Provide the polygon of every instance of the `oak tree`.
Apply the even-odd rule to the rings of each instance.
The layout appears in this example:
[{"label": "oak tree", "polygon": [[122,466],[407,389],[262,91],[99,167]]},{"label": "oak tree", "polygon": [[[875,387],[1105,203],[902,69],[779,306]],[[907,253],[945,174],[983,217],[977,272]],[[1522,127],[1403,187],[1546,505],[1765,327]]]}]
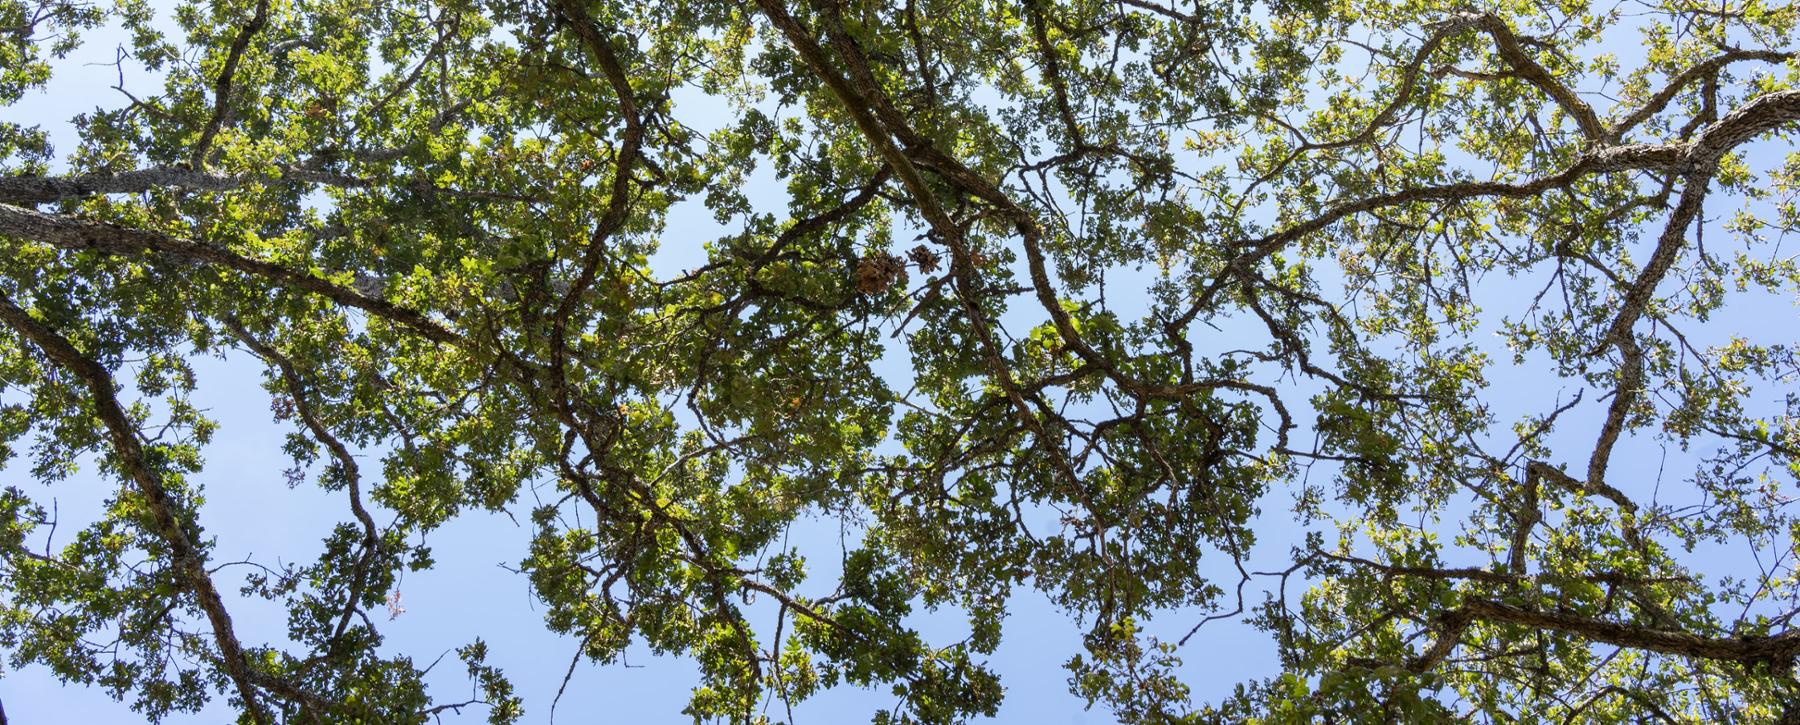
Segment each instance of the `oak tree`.
[{"label": "oak tree", "polygon": [[[687,714],[697,721],[787,721],[794,705],[832,686],[874,686],[877,722],[959,722],[993,714],[1022,685],[989,665],[1017,601],[1045,599],[1085,634],[1060,686],[1122,721],[1798,721],[1800,366],[1794,345],[1800,179],[1800,5],[1762,0],[1495,1],[1409,0],[530,0],[0,0],[0,101],[12,106],[56,85],[52,65],[104,27],[124,33],[117,61],[156,80],[91,94],[96,108],[69,120],[7,114],[0,131],[0,437],[9,444],[0,514],[0,643],[8,662],[104,690],[154,720],[223,698],[245,723],[420,722],[459,712],[509,723],[550,704],[522,701],[479,639],[459,650],[476,695],[435,698],[422,682],[429,655],[383,649],[382,613],[403,573],[436,567],[420,537],[460,517],[514,515],[534,532],[529,549],[509,553],[548,626],[597,663],[642,644],[698,663]],[[290,478],[340,498],[343,524],[309,535],[309,559],[222,568],[239,551],[209,532],[197,477],[216,426],[191,399],[205,357],[260,370],[290,458],[239,484],[279,501]],[[1182,665],[1228,625],[1259,628],[1281,667],[1226,688],[1185,677]],[[50,547],[45,490],[86,464],[118,487],[84,492],[105,514]],[[246,597],[284,608],[286,633],[245,632],[231,612]],[[812,521],[849,531],[843,551],[790,547],[786,533]],[[962,639],[929,637],[920,616],[961,621]],[[73,147],[52,148],[53,125],[73,124]]]}]

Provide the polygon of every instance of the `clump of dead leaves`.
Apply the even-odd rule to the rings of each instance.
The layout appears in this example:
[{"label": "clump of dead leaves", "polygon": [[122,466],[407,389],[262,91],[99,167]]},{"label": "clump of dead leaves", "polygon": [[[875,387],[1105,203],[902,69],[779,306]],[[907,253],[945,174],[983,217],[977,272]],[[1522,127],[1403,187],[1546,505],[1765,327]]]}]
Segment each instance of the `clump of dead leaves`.
[{"label": "clump of dead leaves", "polygon": [[[887,252],[876,252],[859,259],[855,271],[855,283],[859,292],[866,295],[879,295],[896,284],[904,285],[908,280],[907,261]],[[921,273],[930,274],[940,268],[940,256],[922,244],[908,251],[907,257]]]},{"label": "clump of dead leaves", "polygon": [[884,252],[876,252],[860,259],[855,270],[855,283],[858,291],[866,295],[875,295],[883,293],[895,284],[905,284],[908,277],[905,262],[898,257]]}]

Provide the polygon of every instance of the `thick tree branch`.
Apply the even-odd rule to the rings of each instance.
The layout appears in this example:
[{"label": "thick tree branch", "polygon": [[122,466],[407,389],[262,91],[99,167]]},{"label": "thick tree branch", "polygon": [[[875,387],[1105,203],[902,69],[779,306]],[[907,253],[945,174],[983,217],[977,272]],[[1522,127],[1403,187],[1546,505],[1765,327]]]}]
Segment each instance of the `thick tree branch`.
[{"label": "thick tree branch", "polygon": [[[300,164],[279,166],[271,173],[222,174],[176,166],[157,167],[111,174],[95,173],[67,176],[0,176],[0,204],[33,205],[106,194],[134,194],[156,189],[177,189],[213,192],[232,191],[256,184],[300,183],[348,189],[372,189],[379,183],[375,180],[343,173],[322,170],[323,161],[314,159]],[[450,188],[434,185],[422,178],[407,184],[396,184],[392,187],[407,188],[476,201],[536,202],[535,197],[516,193]],[[366,160],[381,164],[392,159],[376,159],[377,154],[370,154]]]},{"label": "thick tree branch", "polygon": [[153,531],[169,548],[173,567],[210,622],[224,668],[237,689],[248,714],[257,724],[269,721],[258,696],[245,655],[219,593],[205,567],[205,556],[188,537],[178,514],[179,506],[165,488],[159,475],[146,460],[136,428],[115,395],[113,377],[102,365],[80,352],[71,342],[18,307],[11,298],[0,294],[0,320],[39,348],[50,360],[76,376],[86,386],[122,471],[137,487],[151,518]]},{"label": "thick tree branch", "polygon": [[[1590,150],[1560,172],[1523,183],[1491,182],[1461,182],[1436,186],[1416,187],[1335,204],[1319,214],[1244,244],[1245,250],[1227,266],[1246,270],[1290,243],[1323,230],[1351,216],[1409,203],[1455,201],[1485,197],[1524,198],[1569,185],[1585,177],[1602,173],[1651,170],[1684,173],[1700,167],[1709,173],[1724,154],[1753,138],[1800,119],[1800,90],[1767,94],[1748,103],[1708,127],[1691,143],[1614,145]],[[1189,321],[1210,304],[1231,276],[1222,273],[1185,312],[1181,320]]]},{"label": "thick tree branch", "polygon": [[222,127],[230,111],[231,94],[237,69],[252,38],[264,28],[268,20],[269,0],[258,0],[253,16],[247,24],[240,29],[228,51],[227,56],[214,85],[214,106],[212,114],[195,144],[189,159],[190,167],[197,170],[205,169],[205,158],[215,137]]},{"label": "thick tree branch", "polygon": [[1491,600],[1467,599],[1460,610],[1482,621],[1520,625],[1563,632],[1596,642],[1665,654],[1739,663],[1747,665],[1765,664],[1780,670],[1789,669],[1800,652],[1800,630],[1786,630],[1772,635],[1713,638],[1688,633],[1637,626],[1564,613],[1535,611]]},{"label": "thick tree branch", "polygon": [[1480,17],[1479,24],[1495,41],[1497,53],[1519,76],[1538,88],[1555,101],[1574,121],[1591,143],[1600,144],[1610,140],[1609,131],[1590,106],[1525,52],[1520,39],[1502,18],[1489,14]]},{"label": "thick tree branch", "polygon": [[345,288],[313,274],[242,256],[222,247],[179,238],[165,234],[42,212],[0,203],[0,235],[16,237],[75,251],[93,251],[108,254],[137,254],[212,264],[267,279],[282,286],[323,296],[345,306],[358,309],[408,328],[434,342],[453,343],[462,339],[459,335],[416,311]]},{"label": "thick tree branch", "polygon": [[[942,153],[910,127],[881,90],[860,51],[830,7],[819,11],[827,36],[848,70],[847,77],[837,71],[812,33],[788,12],[779,0],[758,0],[759,6],[853,118],[860,132],[900,179],[940,242],[949,248],[953,257],[948,274],[960,306],[972,328],[988,374],[1001,390],[1019,421],[1032,433],[1033,439],[1065,483],[1064,494],[1094,508],[1066,451],[1059,449],[1057,416],[1039,414],[1051,409],[1035,391],[1026,390],[1019,382],[996,341],[995,329],[977,298],[979,286],[974,256],[967,244],[963,228],[950,218],[938,201],[937,192],[927,185],[912,157],[917,153],[939,176],[950,177],[955,185],[990,199],[1007,199],[947,154]],[[1052,314],[1067,314],[1057,306]]]},{"label": "thick tree branch", "polygon": [[[178,166],[143,169],[113,174],[88,174],[60,177],[22,176],[0,176],[0,202],[15,204],[45,204],[66,199],[118,193],[137,193],[160,188],[177,188],[195,191],[226,191],[241,188],[249,184],[277,181],[277,177],[245,174],[220,174]],[[280,179],[345,186],[365,186],[367,182],[329,173],[298,167],[282,169]]]},{"label": "thick tree branch", "polygon": [[552,321],[551,342],[553,394],[564,409],[570,405],[566,371],[567,359],[567,328],[582,297],[593,283],[606,256],[607,243],[624,227],[630,210],[633,171],[642,158],[642,147],[645,131],[643,118],[622,61],[581,0],[557,0],[556,7],[569,23],[601,71],[614,94],[626,126],[623,132],[615,159],[607,205],[588,240],[581,268],[566,294],[559,301]]}]

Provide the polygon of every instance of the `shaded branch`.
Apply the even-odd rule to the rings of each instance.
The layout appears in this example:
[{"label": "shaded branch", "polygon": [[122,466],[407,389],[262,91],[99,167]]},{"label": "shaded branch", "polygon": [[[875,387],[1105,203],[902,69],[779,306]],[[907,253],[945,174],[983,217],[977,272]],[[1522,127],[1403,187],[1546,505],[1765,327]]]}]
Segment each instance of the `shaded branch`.
[{"label": "shaded branch", "polygon": [[1549,629],[1612,645],[1666,654],[1752,665],[1763,664],[1782,670],[1789,669],[1800,652],[1800,630],[1786,630],[1773,635],[1720,638],[1706,637],[1690,633],[1637,626],[1565,613],[1535,611],[1487,599],[1467,599],[1460,610],[1479,620]]},{"label": "shaded branch", "polygon": [[193,169],[205,169],[205,157],[216,135],[220,131],[229,112],[230,97],[237,69],[252,38],[265,27],[268,18],[269,0],[258,0],[253,17],[240,29],[228,51],[227,57],[214,85],[214,106],[213,111],[190,155],[189,164]]},{"label": "shaded branch", "polygon": [[242,256],[223,247],[179,238],[160,233],[43,212],[0,203],[0,235],[17,237],[75,251],[93,251],[108,254],[140,254],[209,263],[267,279],[283,286],[323,296],[345,306],[356,308],[408,328],[433,342],[452,343],[461,341],[461,336],[414,310],[358,293],[313,274]]}]

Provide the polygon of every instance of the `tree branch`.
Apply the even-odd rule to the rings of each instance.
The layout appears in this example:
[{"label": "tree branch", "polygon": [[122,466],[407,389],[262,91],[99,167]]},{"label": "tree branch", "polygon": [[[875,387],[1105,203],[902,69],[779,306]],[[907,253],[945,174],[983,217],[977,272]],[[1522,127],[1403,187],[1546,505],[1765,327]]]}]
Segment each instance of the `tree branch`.
[{"label": "tree branch", "polygon": [[1665,654],[1739,663],[1747,665],[1766,664],[1780,670],[1789,669],[1800,652],[1800,630],[1786,630],[1773,635],[1712,638],[1687,633],[1636,626],[1564,613],[1534,611],[1486,599],[1467,599],[1460,610],[1475,618],[1485,621],[1521,625],[1559,631],[1602,643]]},{"label": "tree branch", "polygon": [[287,287],[323,296],[345,306],[356,308],[411,329],[427,339],[441,343],[459,343],[461,336],[414,310],[355,292],[313,274],[242,256],[223,247],[179,238],[164,234],[33,210],[0,203],[0,235],[13,236],[76,251],[92,251],[108,254],[142,254],[209,263],[267,279]]},{"label": "tree branch", "polygon": [[216,135],[220,130],[229,112],[230,97],[237,69],[252,37],[263,29],[268,19],[269,0],[258,0],[253,17],[247,24],[240,29],[228,51],[225,62],[214,84],[214,106],[212,114],[194,147],[189,158],[190,167],[197,170],[205,169],[205,157]]},{"label": "tree branch", "polygon": [[206,571],[204,555],[188,537],[177,513],[178,505],[163,486],[160,475],[146,462],[136,428],[115,395],[113,377],[102,365],[81,353],[72,343],[16,305],[11,298],[0,293],[0,320],[38,347],[53,362],[75,375],[85,384],[123,472],[136,486],[153,521],[152,531],[168,545],[175,570],[209,619],[226,673],[236,686],[251,719],[259,724],[269,722],[258,697],[244,653],[220,594]]}]

